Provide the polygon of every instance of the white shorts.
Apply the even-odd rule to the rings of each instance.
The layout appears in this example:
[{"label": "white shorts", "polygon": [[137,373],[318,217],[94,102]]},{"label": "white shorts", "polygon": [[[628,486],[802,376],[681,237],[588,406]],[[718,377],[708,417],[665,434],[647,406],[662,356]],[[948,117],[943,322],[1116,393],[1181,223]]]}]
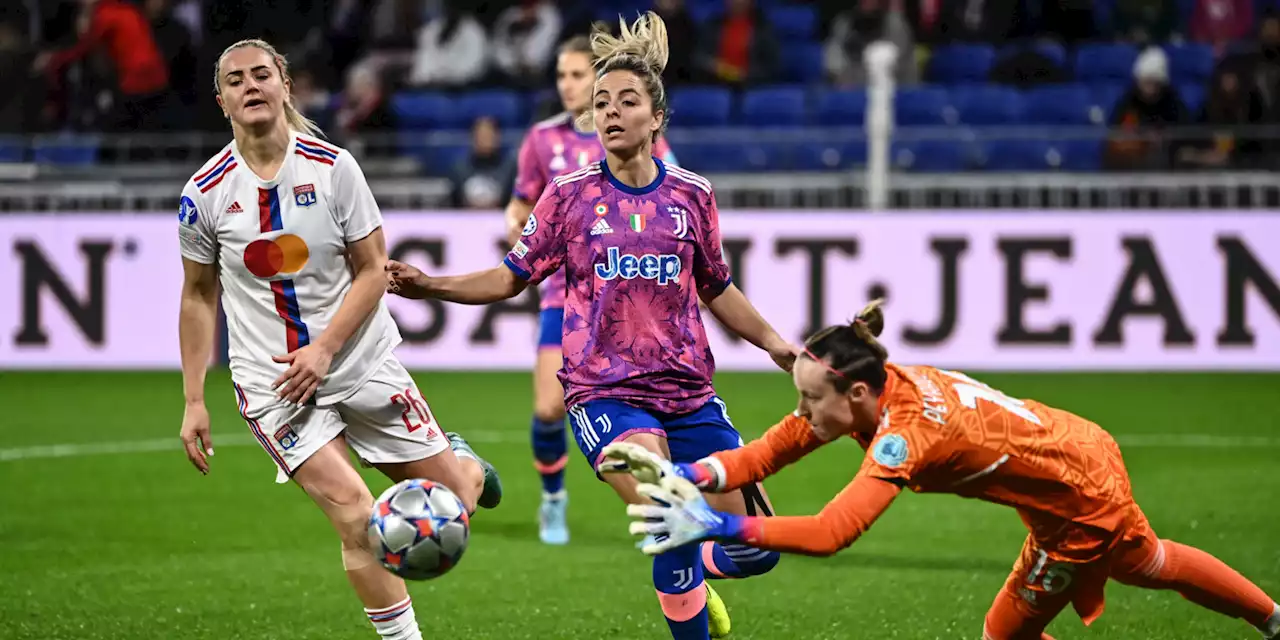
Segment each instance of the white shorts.
[{"label": "white shorts", "polygon": [[299,466],[317,451],[340,434],[345,434],[348,445],[364,461],[371,464],[409,462],[429,458],[447,449],[450,445],[409,373],[393,355],[383,362],[373,376],[348,398],[329,406],[299,406],[283,402],[272,390],[250,389],[235,385],[238,406],[254,437],[278,466],[277,483],[287,482]]}]

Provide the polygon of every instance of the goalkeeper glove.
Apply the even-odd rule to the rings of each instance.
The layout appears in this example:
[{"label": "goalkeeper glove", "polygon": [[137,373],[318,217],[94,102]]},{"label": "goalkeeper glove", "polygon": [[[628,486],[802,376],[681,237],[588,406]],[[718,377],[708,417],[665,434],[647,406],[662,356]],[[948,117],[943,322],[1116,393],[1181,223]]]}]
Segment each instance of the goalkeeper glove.
[{"label": "goalkeeper glove", "polygon": [[663,477],[659,484],[642,484],[637,488],[640,494],[654,501],[657,504],[629,505],[626,512],[635,519],[628,528],[632,534],[647,536],[641,549],[646,555],[657,555],[686,544],[712,539],[738,539],[742,535],[746,517],[717,511],[711,508],[696,486],[686,479],[673,475]]},{"label": "goalkeeper glove", "polygon": [[602,473],[629,473],[641,483],[656,485],[665,477],[674,476],[685,479],[700,489],[715,491],[722,483],[716,471],[709,465],[701,463],[674,463],[637,444],[625,442],[618,442],[606,446],[602,451],[603,459],[596,470]]}]

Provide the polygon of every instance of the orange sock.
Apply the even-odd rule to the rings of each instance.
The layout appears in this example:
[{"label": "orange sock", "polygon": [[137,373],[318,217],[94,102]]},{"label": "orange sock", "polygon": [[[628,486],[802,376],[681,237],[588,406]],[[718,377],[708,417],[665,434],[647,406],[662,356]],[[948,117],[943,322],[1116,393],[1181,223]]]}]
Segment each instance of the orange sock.
[{"label": "orange sock", "polygon": [[1199,549],[1168,540],[1163,540],[1164,562],[1156,577],[1150,577],[1136,581],[1139,586],[1175,590],[1191,602],[1231,617],[1240,618],[1258,628],[1264,627],[1276,609],[1276,603],[1256,585],[1217,558]]}]

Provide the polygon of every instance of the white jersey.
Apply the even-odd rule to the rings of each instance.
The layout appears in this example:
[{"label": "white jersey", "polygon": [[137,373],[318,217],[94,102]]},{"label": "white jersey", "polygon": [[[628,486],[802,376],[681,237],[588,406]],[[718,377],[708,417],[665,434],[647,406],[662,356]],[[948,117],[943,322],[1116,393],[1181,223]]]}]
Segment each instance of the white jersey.
[{"label": "white jersey", "polygon": [[[247,168],[233,141],[195,174],[183,189],[179,213],[181,255],[202,264],[218,264],[222,301],[228,322],[230,365],[235,383],[247,389],[266,390],[287,366],[273,362],[272,358],[308,345],[325,331],[354,281],[345,254],[348,244],[368,236],[382,225],[381,213],[355,159],[345,150],[301,134],[292,134],[282,166],[274,180],[264,181]],[[336,404],[357,391],[402,340],[384,300],[375,310],[335,355],[329,371],[316,393],[317,405]]]}]

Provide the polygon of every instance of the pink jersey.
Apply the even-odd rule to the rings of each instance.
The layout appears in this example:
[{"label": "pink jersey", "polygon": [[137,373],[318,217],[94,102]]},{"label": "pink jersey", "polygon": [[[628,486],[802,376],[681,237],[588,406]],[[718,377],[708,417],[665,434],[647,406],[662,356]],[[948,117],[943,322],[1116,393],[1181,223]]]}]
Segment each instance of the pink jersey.
[{"label": "pink jersey", "polygon": [[[604,151],[595,132],[582,133],[574,127],[572,114],[565,112],[534,125],[527,134],[519,150],[516,179],[513,191],[514,197],[534,203],[552,178],[577,170],[603,159]],[[544,280],[539,288],[541,309],[560,308],[565,306],[566,286],[564,272],[560,270]],[[669,164],[675,163],[666,139],[660,138],[655,143],[653,153]]]},{"label": "pink jersey", "polygon": [[730,284],[729,270],[722,255],[717,209],[710,184],[705,178],[658,160],[659,175],[651,185],[635,189],[615,180],[603,161],[551,180],[537,203],[522,236],[504,262],[520,277],[537,284],[563,267],[567,282],[563,343],[564,365],[559,374],[569,407],[592,399],[613,398],[653,411],[678,414],[698,410],[712,394],[714,363],[698,304],[699,297],[714,298]]}]

